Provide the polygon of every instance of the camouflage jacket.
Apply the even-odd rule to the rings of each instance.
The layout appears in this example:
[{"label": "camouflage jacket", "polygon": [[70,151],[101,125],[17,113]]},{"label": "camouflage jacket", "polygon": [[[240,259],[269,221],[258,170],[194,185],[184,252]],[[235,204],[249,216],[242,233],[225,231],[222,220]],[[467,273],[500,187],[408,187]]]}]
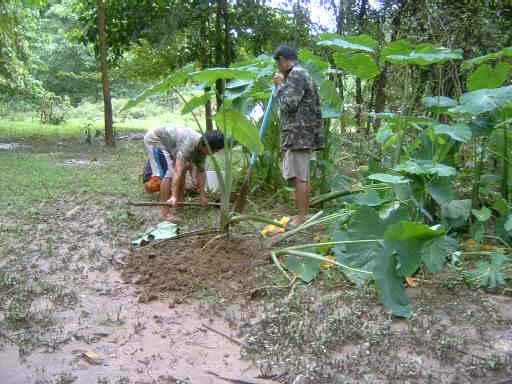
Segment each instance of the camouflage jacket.
[{"label": "camouflage jacket", "polygon": [[297,64],[291,68],[291,69],[285,77],[285,82],[280,88],[277,94],[277,98],[280,105],[281,133],[281,148],[286,149],[298,150],[305,149],[317,150],[324,148],[324,136],[319,97],[316,85],[307,70]]}]

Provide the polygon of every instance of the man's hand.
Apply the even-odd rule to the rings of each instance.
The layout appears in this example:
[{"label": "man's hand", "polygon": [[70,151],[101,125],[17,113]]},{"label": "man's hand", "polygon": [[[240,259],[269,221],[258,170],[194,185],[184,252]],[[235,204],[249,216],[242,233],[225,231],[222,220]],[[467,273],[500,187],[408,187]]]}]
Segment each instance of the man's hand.
[{"label": "man's hand", "polygon": [[171,197],[171,198],[167,200],[167,204],[168,203],[172,205],[172,207],[176,207],[177,205],[177,198],[174,196]]},{"label": "man's hand", "polygon": [[199,198],[199,203],[204,207],[208,206],[208,199],[206,195],[200,195]]},{"label": "man's hand", "polygon": [[284,75],[280,73],[276,73],[273,78],[274,85],[275,84],[279,86],[283,84],[284,80]]}]

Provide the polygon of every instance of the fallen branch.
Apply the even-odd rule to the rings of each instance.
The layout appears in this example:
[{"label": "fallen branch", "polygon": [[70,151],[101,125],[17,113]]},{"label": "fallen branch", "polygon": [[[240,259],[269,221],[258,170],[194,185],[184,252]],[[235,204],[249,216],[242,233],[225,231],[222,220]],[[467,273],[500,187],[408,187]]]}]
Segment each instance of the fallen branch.
[{"label": "fallen branch", "polygon": [[242,347],[243,343],[236,339],[224,333],[213,328],[208,326],[209,325],[202,324],[202,327],[221,336],[238,345]]},{"label": "fallen branch", "polygon": [[[128,205],[133,206],[167,206],[171,207],[174,206],[170,203],[166,202],[128,202]],[[185,201],[183,202],[177,202],[176,204],[180,206],[189,206],[202,207],[204,206],[197,202],[191,202]],[[209,202],[208,201],[207,206],[216,207],[220,207],[222,203],[213,202]]]},{"label": "fallen branch", "polygon": [[147,244],[139,246],[138,248],[150,247],[155,247],[166,243],[170,241],[176,240],[188,237],[199,236],[209,235],[214,234],[218,234],[220,230],[212,229],[205,229],[201,230],[197,230],[178,234],[170,238],[157,241],[158,242],[150,242]]},{"label": "fallen branch", "polygon": [[214,376],[218,378],[232,383],[239,384],[260,384],[257,382],[252,380],[239,378],[231,378],[220,375],[212,371],[206,371],[206,373]]}]

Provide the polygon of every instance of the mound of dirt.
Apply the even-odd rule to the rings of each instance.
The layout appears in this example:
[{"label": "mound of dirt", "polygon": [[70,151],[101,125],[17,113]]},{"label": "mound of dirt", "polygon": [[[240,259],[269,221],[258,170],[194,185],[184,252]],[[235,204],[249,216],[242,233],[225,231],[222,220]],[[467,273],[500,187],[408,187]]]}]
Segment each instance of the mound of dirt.
[{"label": "mound of dirt", "polygon": [[234,235],[222,238],[202,237],[185,238],[152,247],[133,248],[129,256],[124,260],[126,263],[121,274],[125,280],[140,286],[140,301],[147,301],[169,295],[174,297],[178,300],[200,290],[210,289],[225,297],[235,295],[248,286],[247,272],[254,266],[264,264],[270,255],[261,241],[255,238],[247,238]]}]

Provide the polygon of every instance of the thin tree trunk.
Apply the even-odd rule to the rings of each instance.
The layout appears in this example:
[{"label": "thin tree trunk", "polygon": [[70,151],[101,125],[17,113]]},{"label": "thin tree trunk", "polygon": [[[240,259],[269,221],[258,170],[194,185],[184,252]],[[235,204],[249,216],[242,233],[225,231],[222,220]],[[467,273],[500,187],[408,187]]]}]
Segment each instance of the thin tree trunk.
[{"label": "thin tree trunk", "polygon": [[[207,68],[210,64],[208,49],[209,45],[208,32],[208,14],[205,18],[202,13],[200,23],[200,29],[201,43],[200,41],[201,56],[202,60],[201,65],[202,69]],[[207,131],[213,130],[212,109],[211,100],[209,100],[204,104],[205,110],[205,122]],[[204,90],[205,93],[211,91],[211,87],[206,87]]]},{"label": "thin tree trunk", "polygon": [[[356,119],[358,127],[361,128],[362,126],[362,107],[363,101],[362,88],[362,84],[361,79],[357,78],[356,81]],[[368,0],[361,0],[360,13],[359,11],[358,19],[359,33],[363,33],[365,31],[367,4],[368,6]],[[365,133],[368,134],[368,132]]]},{"label": "thin tree trunk", "polygon": [[[215,27],[215,66],[224,66],[223,53],[223,49],[224,35],[222,26],[223,16],[223,4],[224,0],[216,0],[216,14],[215,18],[216,22]],[[221,78],[216,81],[216,94],[217,110],[219,109],[222,103],[222,96],[224,93],[224,82]]]},{"label": "thin tree trunk", "polygon": [[104,108],[105,138],[106,145],[113,147],[115,144],[113,130],[113,125],[112,106],[110,92],[108,73],[108,48],[107,43],[106,20],[106,14],[105,5],[103,0],[97,0],[97,24],[99,35],[99,42],[100,64],[102,86],[103,90]]},{"label": "thin tree trunk", "polygon": [[229,67],[232,61],[232,47],[230,29],[229,9],[229,5],[227,0],[223,0],[223,9],[224,31],[224,63],[225,67]]},{"label": "thin tree trunk", "polygon": [[[344,0],[339,0],[338,8],[338,12],[336,16],[336,31],[339,35],[343,34],[345,15],[344,17]],[[344,99],[344,82],[343,75],[339,74],[336,78],[336,83],[340,97],[343,102]],[[342,121],[342,123],[344,129],[344,124]]]}]

